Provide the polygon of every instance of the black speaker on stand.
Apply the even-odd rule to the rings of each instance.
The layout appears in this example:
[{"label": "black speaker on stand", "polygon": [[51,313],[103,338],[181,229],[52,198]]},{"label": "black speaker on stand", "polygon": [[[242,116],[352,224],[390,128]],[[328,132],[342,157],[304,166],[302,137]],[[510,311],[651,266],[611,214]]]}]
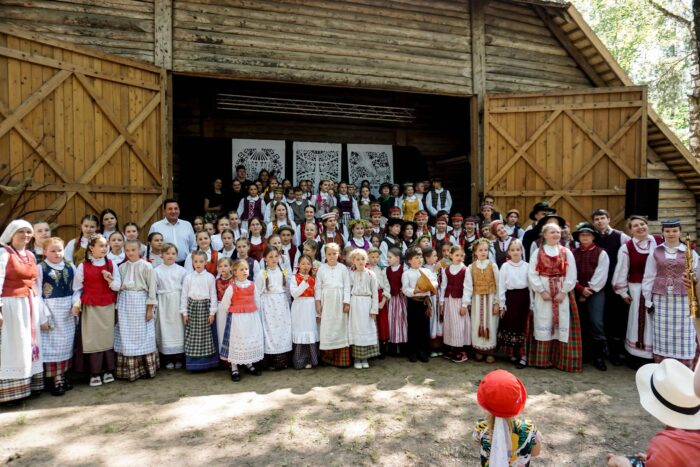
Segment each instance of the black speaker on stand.
[{"label": "black speaker on stand", "polygon": [[626,183],[625,217],[627,218],[632,215],[640,215],[645,216],[650,220],[658,220],[659,188],[660,183],[659,179],[645,178],[641,179],[628,179]]}]

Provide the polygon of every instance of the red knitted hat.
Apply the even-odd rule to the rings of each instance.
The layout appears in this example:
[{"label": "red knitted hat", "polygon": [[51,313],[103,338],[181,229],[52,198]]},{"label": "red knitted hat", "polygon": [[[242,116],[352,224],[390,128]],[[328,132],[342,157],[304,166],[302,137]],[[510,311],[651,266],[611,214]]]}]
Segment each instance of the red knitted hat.
[{"label": "red knitted hat", "polygon": [[484,376],[478,388],[477,395],[477,400],[480,406],[496,417],[505,418],[514,417],[521,413],[525,406],[527,397],[527,392],[522,382],[514,375],[507,371],[498,369],[491,372]]}]

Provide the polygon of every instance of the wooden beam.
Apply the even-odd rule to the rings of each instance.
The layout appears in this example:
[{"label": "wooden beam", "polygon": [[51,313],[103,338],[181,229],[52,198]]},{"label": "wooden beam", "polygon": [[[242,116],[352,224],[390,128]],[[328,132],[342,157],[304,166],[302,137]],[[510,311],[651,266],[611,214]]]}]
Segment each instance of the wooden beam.
[{"label": "wooden beam", "polygon": [[538,5],[532,5],[533,9],[543,21],[549,30],[589,78],[596,86],[601,87],[606,86],[606,82],[600,76],[579,49],[574,45],[566,34],[556,22],[552,18],[545,9]]},{"label": "wooden beam", "polygon": [[154,56],[155,65],[166,69],[167,70],[172,70],[173,40],[173,0],[155,0],[155,9],[154,13],[155,33]]},{"label": "wooden beam", "polygon": [[470,0],[470,13],[472,40],[471,45],[472,89],[477,108],[472,110],[472,116],[477,118],[471,122],[472,127],[476,127],[472,134],[472,138],[476,138],[476,142],[472,144],[472,149],[478,151],[472,157],[472,171],[476,173],[476,177],[472,176],[472,183],[476,182],[476,187],[472,187],[472,209],[475,213],[479,202],[480,195],[485,188],[484,175],[485,129],[487,115],[485,113],[486,81],[485,23],[485,12],[486,0]]},{"label": "wooden beam", "polygon": [[478,212],[479,202],[479,187],[483,185],[483,168],[480,158],[482,144],[479,139],[479,128],[481,124],[479,120],[480,117],[478,100],[477,96],[470,97],[470,144],[471,152],[469,157],[470,165],[470,207],[472,213]]},{"label": "wooden beam", "polygon": [[160,156],[161,158],[162,188],[164,194],[169,197],[173,197],[173,127],[174,123],[173,114],[173,82],[172,73],[162,69],[161,72],[161,102],[160,115],[161,123],[160,127],[161,135],[161,141]]},{"label": "wooden beam", "polygon": [[49,184],[33,183],[27,187],[27,191],[55,192],[78,191],[83,191],[87,190],[94,193],[138,194],[161,194],[162,190],[158,187],[138,187],[119,185],[103,185],[72,183],[55,183]]}]

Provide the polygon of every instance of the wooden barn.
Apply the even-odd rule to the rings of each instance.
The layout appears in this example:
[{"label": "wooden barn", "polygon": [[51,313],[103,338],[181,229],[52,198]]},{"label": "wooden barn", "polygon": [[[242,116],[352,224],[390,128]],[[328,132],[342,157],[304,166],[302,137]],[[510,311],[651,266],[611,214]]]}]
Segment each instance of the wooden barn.
[{"label": "wooden barn", "polygon": [[[501,208],[518,207],[525,216],[534,202],[546,197],[573,223],[587,217],[594,208],[606,207],[619,225],[623,218],[626,180],[647,177],[660,179],[659,218],[677,216],[694,235],[700,191],[700,165],[648,104],[645,88],[635,86],[572,5],[558,1],[522,0],[2,0],[0,12],[0,165],[13,181],[33,178],[23,197],[27,209],[51,209],[35,216],[56,218],[62,236],[76,235],[75,225],[84,213],[112,207],[122,218],[144,225],[161,216],[160,203],[169,194],[179,198],[190,216],[196,210],[203,191],[213,177],[231,178],[231,138],[250,138],[393,145],[396,180],[441,175],[461,210],[475,209],[480,193],[492,193]],[[353,107],[351,114],[336,111]]]}]

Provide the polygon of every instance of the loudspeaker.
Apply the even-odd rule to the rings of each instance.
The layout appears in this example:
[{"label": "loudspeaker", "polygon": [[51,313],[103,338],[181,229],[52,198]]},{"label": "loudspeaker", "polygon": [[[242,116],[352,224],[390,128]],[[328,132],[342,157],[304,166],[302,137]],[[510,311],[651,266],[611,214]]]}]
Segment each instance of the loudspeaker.
[{"label": "loudspeaker", "polygon": [[626,191],[625,214],[626,218],[632,215],[640,215],[645,216],[650,220],[658,220],[659,190],[659,179],[643,178],[645,179],[628,179],[626,183]]}]

